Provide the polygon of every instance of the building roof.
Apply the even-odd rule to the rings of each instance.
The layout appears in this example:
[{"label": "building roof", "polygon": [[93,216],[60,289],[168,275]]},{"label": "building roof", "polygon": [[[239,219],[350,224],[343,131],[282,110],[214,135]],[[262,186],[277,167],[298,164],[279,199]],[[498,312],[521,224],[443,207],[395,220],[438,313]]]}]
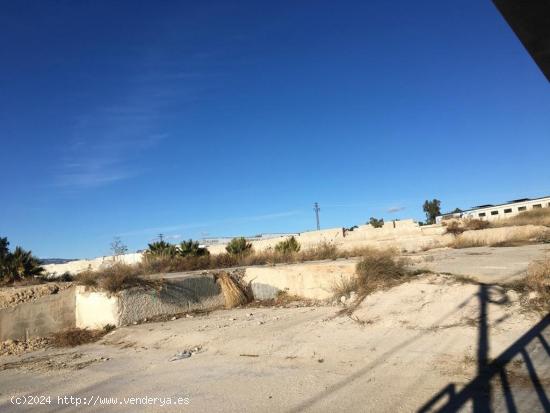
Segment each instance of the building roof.
[{"label": "building roof", "polygon": [[[545,196],[536,198],[523,198],[512,200],[511,201],[499,204],[485,204],[471,207],[470,209],[463,210],[462,212],[464,213],[479,209],[499,207],[501,206],[513,204],[522,202],[535,201],[542,199],[550,198],[550,195]],[[448,212],[446,213],[442,213],[441,216],[445,216],[452,215],[455,213],[453,212]]]}]

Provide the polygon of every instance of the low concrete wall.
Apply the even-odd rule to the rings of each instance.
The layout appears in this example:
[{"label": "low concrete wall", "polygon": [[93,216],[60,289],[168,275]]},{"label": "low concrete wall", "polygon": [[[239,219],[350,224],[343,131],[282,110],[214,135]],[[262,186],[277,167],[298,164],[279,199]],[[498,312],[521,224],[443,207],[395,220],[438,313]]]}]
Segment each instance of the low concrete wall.
[{"label": "low concrete wall", "polygon": [[44,296],[34,301],[20,304],[14,307],[7,308],[0,310],[0,341],[11,339],[19,340],[23,340],[34,337],[43,336],[65,329],[75,327],[75,288],[71,287],[56,294]]},{"label": "low concrete wall", "polygon": [[161,291],[150,290],[132,289],[121,292],[119,296],[119,324],[124,325],[159,315],[166,315],[195,310],[203,310],[218,307],[224,305],[224,299],[219,286],[214,280],[213,275],[186,275],[176,278],[172,275],[171,279],[165,279]]},{"label": "low concrete wall", "polygon": [[116,326],[127,325],[160,315],[170,315],[190,311],[216,308],[224,305],[224,298],[218,285],[214,280],[213,275],[206,275],[170,274],[170,278],[164,280],[162,287],[159,291],[152,289],[134,288],[115,294],[110,294],[106,292],[86,291],[82,286],[78,288],[76,294],[76,325],[81,328],[101,328],[107,324],[111,324]]},{"label": "low concrete wall", "polygon": [[[360,247],[371,246],[382,248],[390,247],[410,251],[417,251],[425,248],[445,245],[450,241],[449,237],[444,235],[446,230],[442,225],[421,226],[413,220],[387,221],[382,228],[375,228],[369,225],[360,225],[352,231],[346,231],[340,227],[299,233],[295,236],[301,246],[302,250],[313,248],[324,242],[333,244],[340,248],[347,250]],[[78,260],[63,264],[52,264],[43,266],[48,273],[60,275],[66,272],[76,274],[88,269],[95,270],[113,263],[115,259],[111,255],[88,260]],[[272,238],[255,240],[251,241],[254,250],[259,252],[272,249],[281,241],[289,238],[291,236],[281,236]],[[116,258],[117,262],[122,262],[128,264],[133,264],[141,261],[143,253],[133,253],[120,256]],[[215,244],[207,247],[211,254],[226,253],[226,244]]]},{"label": "low concrete wall", "polygon": [[250,267],[246,269],[244,281],[250,284],[255,298],[261,300],[275,298],[279,292],[283,291],[289,294],[311,299],[317,299],[321,300],[331,298],[333,294],[332,289],[334,285],[344,279],[355,277],[355,269],[358,259],[349,259],[345,260],[323,261],[284,265]]},{"label": "low concrete wall", "polygon": [[[344,250],[350,250],[363,247],[394,248],[399,250],[418,251],[427,248],[439,247],[446,245],[452,240],[452,236],[445,234],[446,228],[441,225],[420,226],[412,220],[386,222],[382,228],[375,228],[370,225],[360,225],[352,231],[346,231],[342,228],[335,228],[301,233],[295,237],[303,250],[311,249],[324,242],[332,244]],[[277,243],[290,237],[289,235],[263,240],[251,241],[253,249],[259,252],[273,249]],[[224,253],[226,245],[220,245],[208,246],[209,251],[213,254]]]},{"label": "low concrete wall", "polygon": [[76,305],[75,311],[76,327],[81,328],[92,328],[90,329],[102,328],[107,325],[119,326],[119,298],[115,295],[110,295],[105,292],[89,291],[83,286],[76,287],[75,301]]}]

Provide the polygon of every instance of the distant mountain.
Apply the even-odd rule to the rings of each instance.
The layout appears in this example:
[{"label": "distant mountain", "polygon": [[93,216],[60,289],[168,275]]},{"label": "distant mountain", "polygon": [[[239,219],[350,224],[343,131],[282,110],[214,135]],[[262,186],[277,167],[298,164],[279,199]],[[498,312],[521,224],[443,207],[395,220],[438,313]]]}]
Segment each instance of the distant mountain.
[{"label": "distant mountain", "polygon": [[72,259],[54,258],[43,258],[39,260],[42,265],[55,264],[61,264],[76,260],[78,259]]}]

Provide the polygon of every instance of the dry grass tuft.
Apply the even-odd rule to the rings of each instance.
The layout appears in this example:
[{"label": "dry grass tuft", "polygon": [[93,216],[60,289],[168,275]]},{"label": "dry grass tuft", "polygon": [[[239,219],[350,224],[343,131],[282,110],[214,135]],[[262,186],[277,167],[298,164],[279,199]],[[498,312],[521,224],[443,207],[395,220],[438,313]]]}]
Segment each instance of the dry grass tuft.
[{"label": "dry grass tuft", "polygon": [[[344,314],[351,315],[360,304],[366,296],[376,291],[389,289],[409,280],[414,276],[412,272],[408,270],[406,261],[400,258],[395,250],[382,250],[370,249],[365,251],[361,260],[356,267],[355,291],[358,293],[358,297],[350,307],[346,308],[339,312],[340,315]],[[352,284],[345,283],[341,285],[337,285],[335,292],[342,293],[339,295],[346,295],[343,292],[352,287]]]},{"label": "dry grass tuft", "polygon": [[56,333],[51,336],[51,344],[55,347],[72,347],[94,342],[98,341],[100,339],[112,329],[112,326],[107,326],[103,329],[99,330],[92,330],[75,328]]},{"label": "dry grass tuft", "polygon": [[541,243],[550,241],[550,230],[538,227],[533,230],[519,230],[511,232],[508,234],[503,234],[499,237],[490,237],[476,236],[471,233],[467,233],[456,236],[455,238],[448,246],[455,249],[487,246],[494,247],[509,247],[527,245],[537,243]]},{"label": "dry grass tuft", "polygon": [[490,227],[490,222],[477,219],[467,219],[462,221],[452,221],[443,224],[446,228],[446,232],[451,234],[457,236],[468,230],[475,230],[473,231],[485,229]]},{"label": "dry grass tuft", "polygon": [[550,208],[540,208],[528,210],[521,213],[513,217],[499,220],[491,222],[489,226],[493,227],[516,226],[529,225],[550,226]]},{"label": "dry grass tuft", "polygon": [[88,287],[97,287],[98,281],[98,274],[95,272],[90,270],[86,270],[78,274],[75,278],[75,282],[80,285],[82,285]]},{"label": "dry grass tuft", "polygon": [[301,258],[301,261],[322,260],[334,260],[338,258],[345,257],[345,252],[339,250],[338,247],[333,244],[327,242],[323,242],[308,250],[304,252]]},{"label": "dry grass tuft", "polygon": [[521,297],[520,302],[526,310],[537,311],[544,315],[550,311],[550,256],[543,260],[532,262],[528,268],[526,277],[522,279],[506,284],[506,288],[516,291]]},{"label": "dry grass tuft", "polygon": [[464,221],[464,228],[467,230],[480,230],[485,229],[490,227],[490,223],[487,221],[485,221],[477,219],[468,219]]},{"label": "dry grass tuft", "polygon": [[458,221],[450,221],[452,222],[442,224],[446,227],[446,233],[448,233],[456,236],[464,232],[466,228],[462,227]]},{"label": "dry grass tuft", "polygon": [[334,298],[338,299],[343,296],[350,297],[352,292],[358,292],[359,288],[358,278],[354,277],[350,278],[341,276],[340,279],[334,282],[331,287],[331,291],[333,292]]},{"label": "dry grass tuft", "polygon": [[359,292],[363,294],[368,294],[378,290],[390,288],[403,282],[408,280],[410,273],[406,267],[406,262],[398,257],[394,250],[371,250],[368,254],[364,255],[361,261],[357,264],[356,271],[358,278]]},{"label": "dry grass tuft", "polygon": [[153,281],[145,279],[139,276],[141,272],[139,266],[117,263],[106,268],[96,271],[86,271],[79,274],[76,278],[77,283],[84,286],[97,288],[111,293],[115,293],[133,287],[154,288],[158,288],[158,281]]},{"label": "dry grass tuft", "polygon": [[546,258],[545,260],[531,263],[528,269],[527,277],[525,279],[525,284],[528,289],[536,293],[536,297],[530,300],[530,304],[537,309],[544,311],[550,311],[550,258]]},{"label": "dry grass tuft", "polygon": [[239,306],[244,305],[250,301],[250,296],[247,288],[237,281],[227,273],[224,272],[217,275],[217,281],[220,285],[223,295],[224,295],[225,305],[226,308],[234,308]]}]

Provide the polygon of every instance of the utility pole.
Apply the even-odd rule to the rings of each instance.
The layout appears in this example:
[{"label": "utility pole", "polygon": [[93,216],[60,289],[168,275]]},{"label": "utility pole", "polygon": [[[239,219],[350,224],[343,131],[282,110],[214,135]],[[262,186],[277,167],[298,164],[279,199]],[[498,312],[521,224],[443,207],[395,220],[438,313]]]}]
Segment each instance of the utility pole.
[{"label": "utility pole", "polygon": [[160,233],[159,235],[158,233],[158,237],[160,241],[161,242],[162,242],[164,237],[164,234]]},{"label": "utility pole", "polygon": [[316,220],[317,230],[320,230],[320,225],[319,216],[320,208],[318,202],[315,202],[314,205],[314,209],[316,216]]}]

